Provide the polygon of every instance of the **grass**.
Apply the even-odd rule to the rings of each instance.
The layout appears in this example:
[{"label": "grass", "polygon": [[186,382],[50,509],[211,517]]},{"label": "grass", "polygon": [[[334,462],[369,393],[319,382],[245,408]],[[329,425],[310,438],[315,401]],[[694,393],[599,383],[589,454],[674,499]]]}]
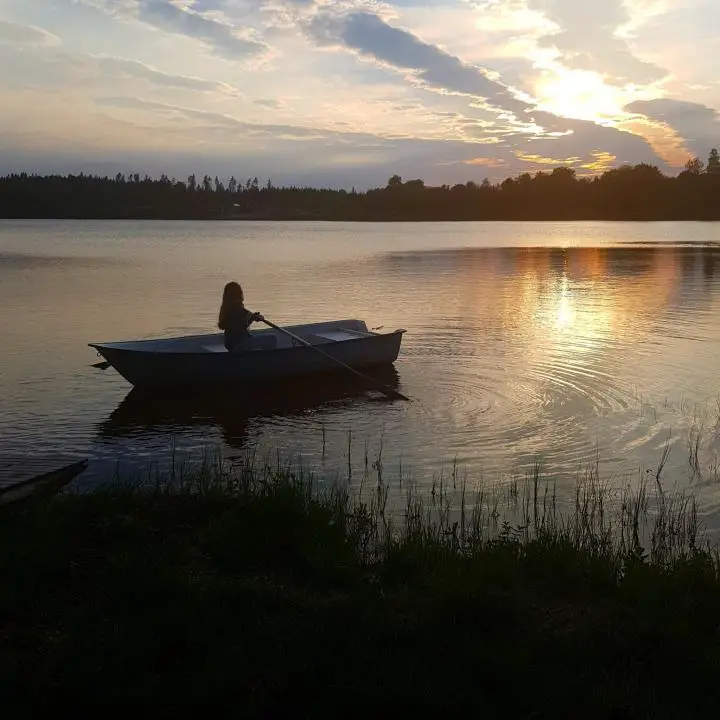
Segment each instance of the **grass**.
[{"label": "grass", "polygon": [[[372,464],[362,501],[341,484],[319,489],[316,479],[277,460],[262,462],[248,458],[237,464],[215,461],[135,487],[120,484],[89,494],[64,496],[5,509],[0,516],[0,701],[7,710],[61,709],[133,712],[157,716],[226,712],[243,717],[317,717],[404,713],[542,718],[575,717],[691,718],[711,715],[720,700],[720,567],[716,553],[703,542],[692,498],[663,492],[660,469],[639,490],[614,493],[591,470],[580,480],[571,506],[561,511],[552,485],[539,470],[505,488],[468,488],[455,469],[426,495],[406,483],[404,510],[390,513],[381,459]],[[502,508],[511,510],[516,522],[503,519]]]}]

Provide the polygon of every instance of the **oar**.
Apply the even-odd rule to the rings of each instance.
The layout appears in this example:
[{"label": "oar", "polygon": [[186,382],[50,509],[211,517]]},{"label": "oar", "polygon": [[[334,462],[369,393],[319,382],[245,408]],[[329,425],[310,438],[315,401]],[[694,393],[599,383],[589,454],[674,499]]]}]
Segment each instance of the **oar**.
[{"label": "oar", "polygon": [[390,399],[400,399],[410,401],[408,397],[368,376],[361,373],[348,365],[333,357],[316,346],[286,329],[279,326],[266,319],[262,319],[265,324],[286,335],[301,344],[314,351],[362,379],[367,383],[386,395]]},{"label": "oar", "polygon": [[91,365],[91,367],[102,370],[105,370],[111,367],[111,363],[106,361],[105,362],[101,362]]}]

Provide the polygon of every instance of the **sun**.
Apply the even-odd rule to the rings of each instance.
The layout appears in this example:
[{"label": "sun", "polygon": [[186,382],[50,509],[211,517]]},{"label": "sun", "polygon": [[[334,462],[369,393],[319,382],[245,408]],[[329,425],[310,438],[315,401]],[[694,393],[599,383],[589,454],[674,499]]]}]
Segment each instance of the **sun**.
[{"label": "sun", "polygon": [[564,117],[582,120],[597,121],[607,121],[623,115],[624,93],[621,89],[607,85],[600,74],[592,71],[572,70],[557,65],[551,70],[547,70],[537,83],[535,90],[540,109]]}]

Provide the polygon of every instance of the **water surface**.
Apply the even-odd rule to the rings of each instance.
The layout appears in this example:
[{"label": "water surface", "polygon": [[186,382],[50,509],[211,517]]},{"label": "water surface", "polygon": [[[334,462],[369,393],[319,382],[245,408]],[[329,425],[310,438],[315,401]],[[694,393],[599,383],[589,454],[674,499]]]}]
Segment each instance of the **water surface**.
[{"label": "water surface", "polygon": [[[619,485],[636,479],[639,472],[656,464],[666,441],[673,445],[666,473],[668,484],[694,488],[706,513],[716,509],[720,495],[716,466],[720,449],[718,352],[720,336],[720,225],[695,223],[468,223],[446,224],[223,223],[0,221],[0,328],[4,342],[0,373],[0,451],[76,453],[95,460],[84,481],[94,482],[121,458],[141,463],[219,443],[231,454],[253,445],[281,450],[327,472],[346,466],[349,430],[353,465],[381,455],[387,472],[400,465],[426,485],[454,460],[472,476],[499,480],[541,461],[547,473],[569,486],[580,468],[598,458],[605,478]],[[389,377],[414,403],[383,403],[351,383],[338,380],[277,385],[272,392],[177,393],[163,399],[132,393],[122,377],[90,368],[97,359],[87,342],[169,336],[213,331],[222,285],[230,278],[243,283],[250,308],[281,324],[358,317],[375,327],[407,329],[400,357]],[[701,475],[689,468],[687,445],[701,432]]]}]

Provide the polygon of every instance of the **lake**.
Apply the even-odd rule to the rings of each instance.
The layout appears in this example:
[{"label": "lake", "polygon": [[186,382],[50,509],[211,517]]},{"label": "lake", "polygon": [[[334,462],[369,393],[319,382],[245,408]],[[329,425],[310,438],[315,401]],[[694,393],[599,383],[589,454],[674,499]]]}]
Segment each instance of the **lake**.
[{"label": "lake", "polygon": [[[636,481],[644,469],[655,468],[668,441],[672,445],[664,476],[667,487],[692,487],[710,524],[720,508],[720,223],[505,223],[397,224],[79,221],[0,221],[0,328],[4,342],[0,370],[0,452],[61,452],[89,457],[93,462],[82,483],[100,482],[118,463],[136,468],[220,445],[229,456],[256,446],[301,461],[325,474],[350,465],[358,468],[381,457],[386,475],[401,470],[425,487],[454,464],[469,477],[497,482],[529,471],[537,460],[562,488],[569,488],[581,470],[598,460],[603,478],[619,487]],[[90,367],[100,359],[86,343],[213,332],[223,285],[232,278],[244,284],[248,307],[281,324],[360,317],[371,327],[408,330],[391,381],[414,402],[385,403],[344,380],[284,386],[248,401],[231,387],[222,393],[176,393],[161,401],[138,396],[113,370],[103,372]],[[698,463],[692,468],[688,446],[698,444]]]}]

